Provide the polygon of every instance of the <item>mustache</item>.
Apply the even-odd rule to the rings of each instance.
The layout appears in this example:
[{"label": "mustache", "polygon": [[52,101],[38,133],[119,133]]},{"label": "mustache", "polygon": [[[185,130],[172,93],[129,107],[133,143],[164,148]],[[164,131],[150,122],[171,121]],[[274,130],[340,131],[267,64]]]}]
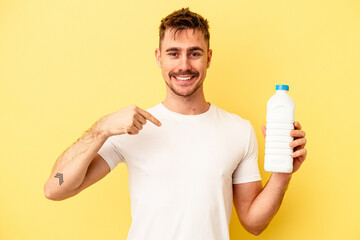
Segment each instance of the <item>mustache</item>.
[{"label": "mustache", "polygon": [[199,72],[195,71],[187,70],[186,71],[182,71],[176,72],[173,71],[169,72],[169,77],[171,78],[172,76],[187,75],[199,76]]}]

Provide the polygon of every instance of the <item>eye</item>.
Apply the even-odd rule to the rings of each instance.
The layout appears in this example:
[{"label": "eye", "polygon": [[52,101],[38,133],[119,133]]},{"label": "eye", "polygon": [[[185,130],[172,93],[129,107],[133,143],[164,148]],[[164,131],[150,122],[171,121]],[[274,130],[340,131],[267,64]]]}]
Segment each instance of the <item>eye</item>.
[{"label": "eye", "polygon": [[192,52],[191,55],[193,57],[197,57],[202,55],[198,52]]},{"label": "eye", "polygon": [[175,52],[171,52],[167,54],[170,56],[175,57],[177,56],[177,53]]}]

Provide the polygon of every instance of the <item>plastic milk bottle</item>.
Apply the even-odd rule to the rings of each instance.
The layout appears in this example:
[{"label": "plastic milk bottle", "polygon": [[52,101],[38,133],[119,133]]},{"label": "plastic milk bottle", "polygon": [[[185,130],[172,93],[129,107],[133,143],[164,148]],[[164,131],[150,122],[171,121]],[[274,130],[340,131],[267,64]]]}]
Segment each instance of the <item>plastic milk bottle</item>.
[{"label": "plastic milk bottle", "polygon": [[293,122],[294,124],[295,103],[288,93],[289,89],[289,85],[276,85],[276,93],[267,101],[266,127],[265,150],[265,160],[264,167],[266,172],[281,172],[290,173],[293,169],[293,159],[291,156],[293,149],[288,145],[294,138],[290,136],[290,132],[294,127]]}]

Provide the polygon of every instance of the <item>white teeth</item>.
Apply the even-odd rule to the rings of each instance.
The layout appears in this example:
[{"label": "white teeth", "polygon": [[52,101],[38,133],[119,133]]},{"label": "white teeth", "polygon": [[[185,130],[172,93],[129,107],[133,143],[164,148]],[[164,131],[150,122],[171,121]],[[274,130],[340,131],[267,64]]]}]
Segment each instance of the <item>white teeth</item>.
[{"label": "white teeth", "polygon": [[191,79],[193,77],[189,76],[191,77],[175,77],[176,79],[184,81],[187,80]]}]

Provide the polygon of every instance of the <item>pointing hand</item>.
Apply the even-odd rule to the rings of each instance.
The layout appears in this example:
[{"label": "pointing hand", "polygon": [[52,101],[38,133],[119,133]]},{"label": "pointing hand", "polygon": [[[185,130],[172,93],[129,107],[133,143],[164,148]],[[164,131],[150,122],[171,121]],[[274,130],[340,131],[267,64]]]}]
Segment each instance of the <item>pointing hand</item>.
[{"label": "pointing hand", "polygon": [[148,120],[160,128],[161,122],[148,112],[134,105],[131,105],[116,112],[106,116],[100,119],[97,124],[100,131],[104,131],[106,135],[110,136],[114,135],[118,135],[128,133],[129,135],[133,135],[138,134],[140,130],[141,130]]}]

